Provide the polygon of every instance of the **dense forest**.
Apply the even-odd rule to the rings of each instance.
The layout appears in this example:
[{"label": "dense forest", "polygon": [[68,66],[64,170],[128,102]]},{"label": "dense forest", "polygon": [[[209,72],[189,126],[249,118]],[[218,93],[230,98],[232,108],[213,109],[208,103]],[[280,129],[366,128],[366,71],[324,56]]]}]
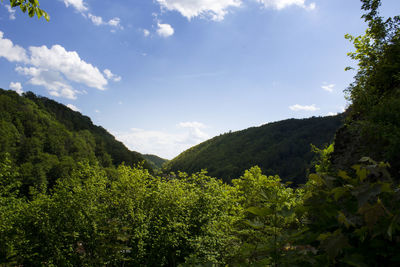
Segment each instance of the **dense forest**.
[{"label": "dense forest", "polygon": [[217,177],[227,182],[238,177],[246,170],[257,164],[266,175],[279,175],[283,181],[290,181],[296,184],[306,183],[306,174],[312,167],[311,163],[316,154],[312,150],[311,144],[319,148],[332,143],[335,133],[343,123],[344,114],[334,116],[322,117],[314,117],[307,119],[291,119],[267,124],[232,133],[226,133],[206,141],[185,151],[167,163],[164,169],[168,172],[183,171],[189,173],[194,173],[206,169],[210,176]]},{"label": "dense forest", "polygon": [[163,166],[168,160],[161,158],[155,155],[147,154],[142,154],[142,156],[150,165],[153,169],[154,170],[161,170]]},{"label": "dense forest", "polygon": [[122,163],[132,166],[143,162],[145,168],[152,169],[139,153],[130,151],[103,128],[94,125],[89,118],[80,114],[59,103],[44,97],[39,97],[30,92],[20,96],[13,91],[0,90],[0,157],[4,159],[7,155],[13,167],[18,169],[19,179],[27,191],[31,185],[38,189],[53,185],[58,178],[67,178],[80,162],[86,161],[90,164],[98,164],[112,173],[118,165]]},{"label": "dense forest", "polygon": [[[400,266],[400,177],[399,172],[400,124],[400,17],[385,19],[379,16],[380,0],[362,0],[363,19],[369,24],[364,36],[346,36],[355,45],[355,52],[348,54],[359,64],[355,79],[346,92],[351,105],[345,119],[345,125],[339,129],[332,144],[323,149],[314,149],[318,157],[314,162],[315,172],[309,174],[306,184],[295,188],[289,186],[276,175],[264,175],[259,167],[252,167],[227,184],[202,172],[189,175],[182,172],[158,175],[139,165],[120,164],[107,149],[106,140],[97,149],[97,135],[79,124],[66,126],[71,117],[55,114],[57,109],[46,112],[38,106],[46,106],[46,100],[30,95],[22,97],[8,91],[2,91],[0,104],[2,152],[0,162],[0,265],[5,266]],[[50,172],[48,166],[56,167],[57,172]],[[23,108],[16,108],[21,101]]]}]

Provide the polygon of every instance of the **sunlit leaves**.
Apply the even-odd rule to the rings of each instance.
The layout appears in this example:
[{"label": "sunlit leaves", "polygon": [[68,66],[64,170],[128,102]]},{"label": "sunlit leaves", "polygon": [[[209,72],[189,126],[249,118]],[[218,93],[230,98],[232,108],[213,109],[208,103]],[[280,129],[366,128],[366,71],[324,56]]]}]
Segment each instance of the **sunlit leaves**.
[{"label": "sunlit leaves", "polygon": [[29,18],[35,16],[36,14],[39,20],[42,16],[48,21],[50,20],[50,17],[47,12],[39,8],[39,1],[37,0],[10,0],[10,5],[12,8],[17,7],[19,6],[22,12],[25,13],[28,11]]}]

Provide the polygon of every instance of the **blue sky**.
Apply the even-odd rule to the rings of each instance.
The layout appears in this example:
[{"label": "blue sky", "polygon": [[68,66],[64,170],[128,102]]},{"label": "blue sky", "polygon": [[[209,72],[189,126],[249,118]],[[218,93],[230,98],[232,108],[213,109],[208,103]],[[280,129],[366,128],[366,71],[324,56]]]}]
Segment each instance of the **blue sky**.
[{"label": "blue sky", "polygon": [[[50,22],[30,17],[7,6],[9,0],[0,5],[0,88],[31,92],[57,100],[92,118],[95,124],[103,126],[131,149],[144,153],[151,153],[170,159],[189,147],[221,133],[243,129],[283,119],[330,115],[341,111],[346,107],[343,91],[352,80],[355,72],[345,72],[344,67],[354,65],[345,54],[352,50],[352,45],[343,37],[347,33],[355,35],[363,34],[367,25],[361,20],[361,2],[357,0],[96,0],[40,0],[41,7],[50,14]],[[400,14],[399,0],[383,0],[381,15],[390,16]]]}]

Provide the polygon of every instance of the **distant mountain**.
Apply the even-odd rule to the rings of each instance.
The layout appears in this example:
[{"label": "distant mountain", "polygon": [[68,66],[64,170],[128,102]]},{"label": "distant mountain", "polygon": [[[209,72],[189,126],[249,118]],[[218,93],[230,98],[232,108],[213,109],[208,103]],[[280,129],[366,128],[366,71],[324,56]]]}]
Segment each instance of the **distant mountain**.
[{"label": "distant mountain", "polygon": [[168,160],[166,159],[161,158],[155,155],[147,154],[142,154],[143,158],[149,163],[154,170],[161,170],[162,168],[164,163],[168,162]]},{"label": "distant mountain", "polygon": [[298,185],[305,182],[307,172],[311,166],[311,162],[315,154],[311,150],[311,144],[321,148],[325,145],[331,143],[337,130],[343,123],[343,114],[334,116],[322,117],[314,117],[306,119],[290,119],[271,123],[258,127],[254,127],[244,130],[225,134],[215,137],[185,151],[167,163],[164,171],[183,171],[191,173],[207,168],[209,175],[222,179],[227,182],[242,175],[245,170],[257,164],[268,176],[277,174],[285,181],[291,181]]},{"label": "distant mountain", "polygon": [[0,88],[0,157],[8,157],[19,171],[20,179],[26,187],[33,186],[40,187],[53,184],[59,178],[67,177],[75,168],[79,162],[88,162],[92,164],[99,164],[111,173],[114,168],[123,162],[127,165],[133,165],[144,162],[144,168],[152,169],[140,154],[129,150],[102,127],[94,125],[89,118],[57,102],[44,97],[40,97],[30,92],[20,96],[13,91],[6,91]]}]

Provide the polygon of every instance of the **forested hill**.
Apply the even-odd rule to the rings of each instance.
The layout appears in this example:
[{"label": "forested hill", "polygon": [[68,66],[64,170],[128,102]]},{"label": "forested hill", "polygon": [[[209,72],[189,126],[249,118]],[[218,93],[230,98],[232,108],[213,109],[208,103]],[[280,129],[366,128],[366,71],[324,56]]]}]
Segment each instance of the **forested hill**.
[{"label": "forested hill", "polygon": [[168,161],[167,159],[161,158],[155,155],[149,154],[142,154],[143,158],[149,163],[154,170],[161,170],[164,163]]},{"label": "forested hill", "polygon": [[[37,186],[52,183],[57,179],[67,176],[76,166],[79,161],[87,161],[93,164],[98,162],[103,167],[111,169],[123,162],[127,165],[133,165],[145,160],[138,152],[130,151],[103,128],[99,126],[95,126],[89,118],[61,104],[47,98],[37,96],[30,92],[26,93],[22,96],[12,91],[6,91],[0,88],[0,155],[3,156],[7,153],[14,166],[19,168],[20,178],[23,183]],[[149,164],[145,163],[146,168],[151,169]]]},{"label": "forested hill", "polygon": [[290,119],[267,124],[259,127],[255,127],[236,132],[223,134],[206,141],[185,151],[166,164],[165,171],[184,171],[190,173],[196,172],[206,168],[209,175],[220,178],[228,182],[233,178],[239,177],[245,170],[257,164],[266,174],[273,175],[277,174],[285,181],[291,181],[297,184],[304,183],[307,172],[315,155],[312,151],[311,144],[320,148],[331,143],[337,130],[342,124],[344,115],[320,117],[314,117],[306,119]]}]

